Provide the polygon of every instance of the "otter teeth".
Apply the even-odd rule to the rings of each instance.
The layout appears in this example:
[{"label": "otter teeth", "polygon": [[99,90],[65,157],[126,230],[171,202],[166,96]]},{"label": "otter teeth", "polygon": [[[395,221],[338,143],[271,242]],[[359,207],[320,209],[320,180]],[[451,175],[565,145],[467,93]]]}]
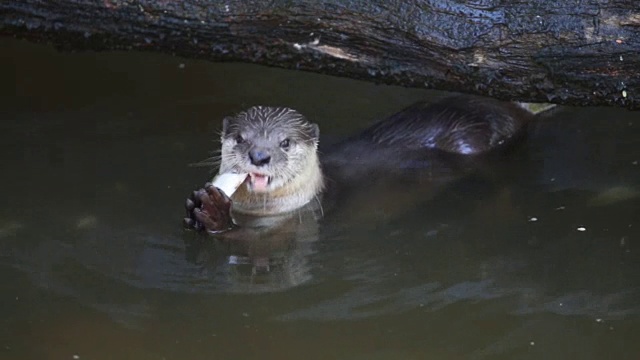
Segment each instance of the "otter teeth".
[{"label": "otter teeth", "polygon": [[267,187],[271,180],[270,176],[256,173],[249,173],[250,177],[252,188],[257,191],[266,191]]}]

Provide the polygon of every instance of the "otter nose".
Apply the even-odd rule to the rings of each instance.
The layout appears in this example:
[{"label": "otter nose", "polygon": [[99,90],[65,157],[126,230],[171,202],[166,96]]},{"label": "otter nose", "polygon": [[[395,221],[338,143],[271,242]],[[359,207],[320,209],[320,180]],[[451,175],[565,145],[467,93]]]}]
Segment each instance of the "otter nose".
[{"label": "otter nose", "polygon": [[255,149],[253,149],[249,151],[249,157],[251,161],[252,164],[256,166],[262,166],[268,164],[270,161],[270,155],[267,151]]}]

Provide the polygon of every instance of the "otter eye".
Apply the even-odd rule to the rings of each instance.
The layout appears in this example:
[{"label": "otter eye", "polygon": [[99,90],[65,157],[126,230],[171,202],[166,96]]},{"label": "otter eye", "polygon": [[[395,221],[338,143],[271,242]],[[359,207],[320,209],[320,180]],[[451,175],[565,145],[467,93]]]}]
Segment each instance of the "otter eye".
[{"label": "otter eye", "polygon": [[280,147],[286,150],[289,148],[290,144],[290,140],[287,138],[280,142]]},{"label": "otter eye", "polygon": [[238,145],[239,144],[243,143],[245,141],[243,137],[240,134],[235,137],[235,140]]}]

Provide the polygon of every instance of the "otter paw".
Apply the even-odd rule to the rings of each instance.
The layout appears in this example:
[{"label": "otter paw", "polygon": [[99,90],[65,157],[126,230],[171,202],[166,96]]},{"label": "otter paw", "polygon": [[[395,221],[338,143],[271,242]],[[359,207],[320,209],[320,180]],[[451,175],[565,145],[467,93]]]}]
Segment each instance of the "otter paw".
[{"label": "otter paw", "polygon": [[184,228],[199,231],[206,230],[210,232],[218,232],[230,229],[233,224],[230,212],[231,206],[231,201],[228,196],[208,182],[204,188],[193,192],[191,196],[187,199],[185,206],[187,215],[184,219]]}]

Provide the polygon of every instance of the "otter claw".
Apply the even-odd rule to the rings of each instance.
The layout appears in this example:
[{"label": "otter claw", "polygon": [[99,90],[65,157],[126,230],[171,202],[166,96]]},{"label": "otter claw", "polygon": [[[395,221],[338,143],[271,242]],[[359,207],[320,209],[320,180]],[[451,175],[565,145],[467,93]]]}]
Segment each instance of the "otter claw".
[{"label": "otter claw", "polygon": [[220,189],[216,187],[211,186],[207,188],[206,187],[207,194],[211,197],[213,197],[215,202],[229,203],[230,201],[229,197]]},{"label": "otter claw", "polygon": [[207,228],[215,225],[211,219],[203,211],[197,208],[195,209],[194,210],[194,214],[198,222],[202,224]]},{"label": "otter claw", "polygon": [[189,198],[186,201],[185,207],[187,211],[191,211],[195,208],[195,204],[193,200]]},{"label": "otter claw", "polygon": [[187,212],[187,217],[183,219],[183,224],[185,228],[200,231],[205,229],[211,232],[217,232],[227,230],[231,227],[232,223],[230,212],[231,204],[230,198],[219,189],[211,185],[211,183],[206,183],[205,188],[193,192],[189,198],[185,201],[185,208]]},{"label": "otter claw", "polygon": [[[194,191],[188,199],[189,200],[193,203],[193,206],[194,208],[201,207],[202,204],[200,198],[200,191]],[[189,213],[192,209],[188,209]],[[189,205],[188,201],[187,203],[187,207]]]}]

